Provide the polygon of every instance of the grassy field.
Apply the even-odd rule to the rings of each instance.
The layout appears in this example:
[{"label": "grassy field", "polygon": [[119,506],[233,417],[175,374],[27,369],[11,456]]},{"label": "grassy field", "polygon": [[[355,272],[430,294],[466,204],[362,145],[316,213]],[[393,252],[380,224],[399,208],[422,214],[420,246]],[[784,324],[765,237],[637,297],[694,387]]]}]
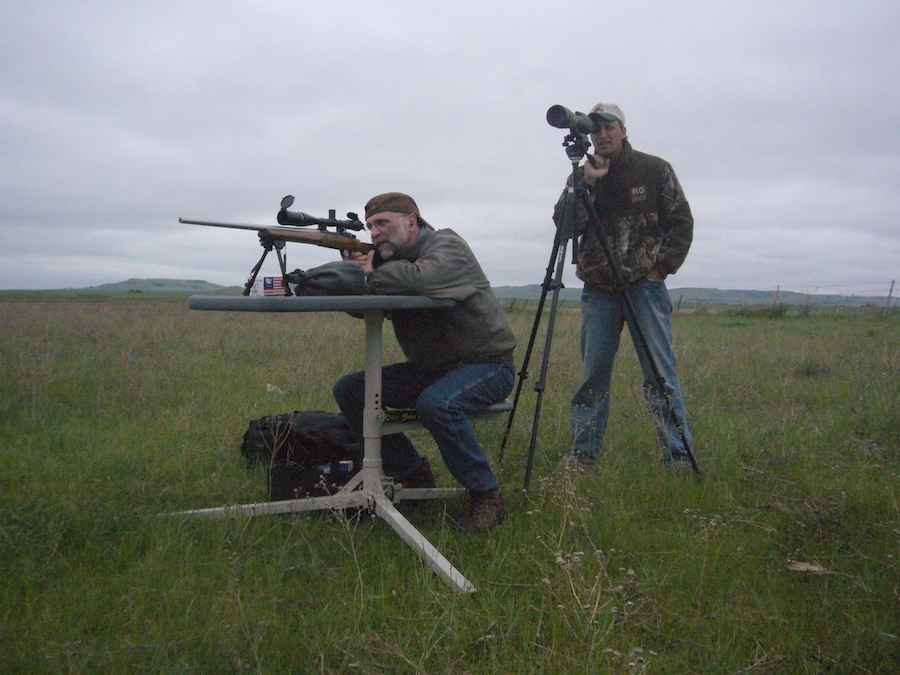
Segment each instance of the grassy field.
[{"label": "grassy field", "polygon": [[[462,535],[449,528],[445,514],[459,503],[401,504],[400,509],[479,589],[461,597],[444,584],[382,520],[367,516],[353,520],[329,513],[208,520],[156,517],[160,512],[262,500],[266,475],[244,469],[238,449],[248,421],[276,411],[333,409],[330,382],[363,364],[363,323],[343,314],[263,315],[188,311],[180,296],[0,293],[0,673],[551,673],[895,673],[900,671],[900,322],[882,311],[792,314],[784,311],[680,312],[675,320],[676,348],[703,479],[661,466],[640,390],[641,377],[627,337],[617,369],[606,453],[597,467],[577,475],[557,471],[568,442],[568,399],[580,376],[577,308],[562,307],[556,329],[530,491],[521,491],[541,354],[535,354],[509,447],[498,468],[512,510],[508,522],[488,535]],[[496,458],[504,423],[480,423],[480,436]],[[439,471],[439,483],[452,485],[427,434],[415,438]],[[511,314],[523,345],[533,322],[528,310]],[[390,337],[385,358],[400,358]]]}]

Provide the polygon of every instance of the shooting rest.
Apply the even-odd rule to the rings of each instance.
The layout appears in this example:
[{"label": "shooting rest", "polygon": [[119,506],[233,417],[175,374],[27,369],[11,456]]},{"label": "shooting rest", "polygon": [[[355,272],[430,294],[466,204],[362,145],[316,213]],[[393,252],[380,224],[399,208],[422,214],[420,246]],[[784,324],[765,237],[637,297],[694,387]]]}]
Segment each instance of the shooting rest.
[{"label": "shooting rest", "polygon": [[[215,517],[234,515],[265,515],[361,507],[374,510],[375,514],[387,521],[406,543],[417,551],[434,572],[458,592],[469,593],[477,590],[393,505],[404,499],[433,499],[446,498],[462,492],[462,488],[430,488],[406,489],[386,477],[382,470],[381,436],[389,430],[391,434],[422,426],[415,420],[385,422],[385,414],[381,407],[382,324],[385,311],[452,307],[453,300],[437,300],[419,296],[342,296],[292,297],[278,296],[255,298],[239,296],[191,296],[188,300],[189,309],[226,311],[285,312],[349,311],[362,312],[366,326],[365,367],[364,454],[362,469],[334,495],[308,498],[201,509],[178,512],[168,515]],[[503,401],[477,416],[502,414],[513,408],[511,401]]]}]

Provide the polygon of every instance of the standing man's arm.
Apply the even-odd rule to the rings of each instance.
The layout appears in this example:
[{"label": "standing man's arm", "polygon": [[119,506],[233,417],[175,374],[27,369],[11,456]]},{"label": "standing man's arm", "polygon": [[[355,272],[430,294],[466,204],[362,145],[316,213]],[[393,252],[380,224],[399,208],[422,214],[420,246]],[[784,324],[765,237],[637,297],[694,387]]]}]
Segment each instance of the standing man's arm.
[{"label": "standing man's arm", "polygon": [[693,233],[693,218],[688,202],[672,167],[666,162],[663,171],[661,188],[659,194],[658,209],[661,228],[666,234],[654,267],[648,278],[664,279],[667,275],[675,273],[683,263],[691,245]]}]

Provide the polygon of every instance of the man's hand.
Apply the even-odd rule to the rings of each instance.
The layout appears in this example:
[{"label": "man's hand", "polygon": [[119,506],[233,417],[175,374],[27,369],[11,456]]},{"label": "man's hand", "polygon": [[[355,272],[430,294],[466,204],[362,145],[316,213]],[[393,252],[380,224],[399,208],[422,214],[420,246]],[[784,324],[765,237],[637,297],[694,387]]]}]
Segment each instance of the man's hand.
[{"label": "man's hand", "polygon": [[374,255],[374,249],[366,253],[356,252],[350,252],[346,259],[347,260],[361,267],[366,274],[368,274],[374,271],[373,265]]},{"label": "man's hand", "polygon": [[585,156],[587,161],[583,164],[584,172],[583,181],[592,186],[607,174],[609,169],[609,158],[589,154]]}]

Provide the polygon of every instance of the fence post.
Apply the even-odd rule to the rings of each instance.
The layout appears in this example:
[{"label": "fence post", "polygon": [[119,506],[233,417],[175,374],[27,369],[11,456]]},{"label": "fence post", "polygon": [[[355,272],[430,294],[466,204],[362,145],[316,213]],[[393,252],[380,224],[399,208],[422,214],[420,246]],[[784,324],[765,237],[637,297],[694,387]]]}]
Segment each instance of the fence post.
[{"label": "fence post", "polygon": [[885,319],[889,314],[890,310],[892,301],[892,295],[895,283],[895,280],[892,280],[886,302],[885,315]]}]

